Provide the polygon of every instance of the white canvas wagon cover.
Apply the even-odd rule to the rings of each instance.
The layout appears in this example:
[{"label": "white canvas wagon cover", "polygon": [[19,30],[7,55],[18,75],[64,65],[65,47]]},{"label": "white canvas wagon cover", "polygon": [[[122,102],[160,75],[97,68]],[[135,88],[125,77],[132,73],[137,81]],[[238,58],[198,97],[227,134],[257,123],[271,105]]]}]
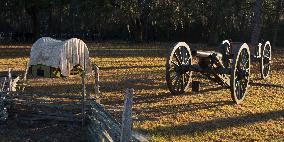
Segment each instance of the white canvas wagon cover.
[{"label": "white canvas wagon cover", "polygon": [[81,65],[85,69],[87,73],[91,73],[91,69],[89,57],[89,53],[88,49],[86,45],[82,40],[75,38],[63,41],[54,39],[49,37],[43,37],[39,39],[32,45],[30,56],[30,60],[28,66],[30,67],[33,65],[37,65],[39,64],[56,68],[60,68],[62,76],[69,76],[70,72],[73,68],[73,67],[77,65]]}]

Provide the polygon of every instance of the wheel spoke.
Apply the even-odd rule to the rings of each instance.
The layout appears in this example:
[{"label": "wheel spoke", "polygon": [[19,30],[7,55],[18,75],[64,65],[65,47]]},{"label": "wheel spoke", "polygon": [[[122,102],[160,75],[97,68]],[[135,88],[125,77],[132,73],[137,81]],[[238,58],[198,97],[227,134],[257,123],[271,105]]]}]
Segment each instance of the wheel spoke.
[{"label": "wheel spoke", "polygon": [[185,47],[180,48],[183,49],[181,51],[182,55],[182,59],[184,65],[185,64],[187,56],[186,55],[187,52]]},{"label": "wheel spoke", "polygon": [[182,64],[184,63],[184,54],[183,56],[184,50],[183,52],[184,48],[185,47],[179,47],[178,49],[179,53],[178,51],[179,55],[179,58]]},{"label": "wheel spoke", "polygon": [[185,63],[187,65],[188,65],[191,59],[190,57],[188,58],[187,59]]},{"label": "wheel spoke", "polygon": [[265,77],[269,74],[270,67],[270,63],[266,64],[265,64],[263,68],[263,72]]},{"label": "wheel spoke", "polygon": [[176,81],[173,87],[177,89],[178,92],[179,87],[180,75],[177,75],[176,80]]},{"label": "wheel spoke", "polygon": [[172,82],[177,78],[177,75],[175,73],[173,77],[170,77]]},{"label": "wheel spoke", "polygon": [[175,65],[173,66],[175,67],[179,67],[179,65],[173,61],[170,62]]},{"label": "wheel spoke", "polygon": [[179,58],[181,62],[183,61],[182,56],[182,54],[181,47],[178,47],[178,49],[179,53],[178,51],[179,55],[180,58]]},{"label": "wheel spoke", "polygon": [[173,79],[173,84],[172,89],[175,90],[178,83],[178,81],[177,76],[174,81]]},{"label": "wheel spoke", "polygon": [[175,51],[174,56],[177,61],[179,65],[182,65],[182,63],[180,59],[176,53]]},{"label": "wheel spoke", "polygon": [[243,80],[239,80],[238,83],[239,88],[238,86],[239,90],[238,99],[241,99],[243,97],[244,91],[245,85],[244,87]]},{"label": "wheel spoke", "polygon": [[264,50],[264,57],[266,57],[270,58],[270,49],[267,45],[266,48]]},{"label": "wheel spoke", "polygon": [[268,64],[264,64],[264,68],[270,67],[270,63],[266,63]]},{"label": "wheel spoke", "polygon": [[187,82],[188,82],[190,78],[190,75],[187,73],[184,74],[186,81]]},{"label": "wheel spoke", "polygon": [[184,89],[187,85],[188,87],[188,79],[186,75],[187,74],[183,74],[184,78]]},{"label": "wheel spoke", "polygon": [[184,88],[184,79],[183,75],[181,75],[180,82],[181,84],[180,89],[183,90]]},{"label": "wheel spoke", "polygon": [[188,58],[189,58],[187,50],[185,48],[185,55],[184,64],[187,64],[188,62]]},{"label": "wheel spoke", "polygon": [[236,95],[239,100],[239,87],[238,80],[236,80],[235,87]]}]

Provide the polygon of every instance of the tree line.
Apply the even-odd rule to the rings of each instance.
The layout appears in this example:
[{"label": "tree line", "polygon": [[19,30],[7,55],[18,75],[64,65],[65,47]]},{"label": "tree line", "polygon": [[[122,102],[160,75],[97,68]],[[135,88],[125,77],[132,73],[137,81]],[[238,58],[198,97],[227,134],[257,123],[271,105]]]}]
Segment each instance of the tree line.
[{"label": "tree line", "polygon": [[254,36],[258,41],[262,38],[277,41],[284,32],[283,12],[284,10],[284,0],[2,0],[0,3],[0,32],[2,32],[2,37],[9,32],[16,37],[33,38],[37,38],[41,36],[51,36],[59,38],[80,37],[90,40],[123,40],[139,42],[158,41],[184,41],[199,42],[215,44],[224,39],[231,39],[234,41],[250,41]]}]

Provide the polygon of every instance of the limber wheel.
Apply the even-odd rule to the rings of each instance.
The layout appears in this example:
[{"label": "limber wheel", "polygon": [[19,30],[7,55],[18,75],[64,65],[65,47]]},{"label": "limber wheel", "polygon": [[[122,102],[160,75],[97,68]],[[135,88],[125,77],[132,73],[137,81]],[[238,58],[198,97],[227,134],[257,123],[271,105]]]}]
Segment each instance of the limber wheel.
[{"label": "limber wheel", "polygon": [[220,48],[222,56],[223,56],[222,59],[224,66],[224,67],[228,68],[230,64],[230,59],[229,57],[231,53],[231,49],[230,42],[228,40],[224,40],[221,45]]},{"label": "limber wheel", "polygon": [[271,66],[271,55],[272,57],[271,50],[271,46],[269,41],[268,40],[262,48],[261,53],[260,69],[261,67],[260,71],[261,69],[261,77],[262,79],[266,79],[269,75]]},{"label": "limber wheel", "polygon": [[230,84],[231,92],[231,96],[234,102],[238,104],[239,104],[244,100],[249,81],[250,69],[250,51],[247,44],[245,43],[238,48],[238,49],[234,55],[232,67],[231,72]]},{"label": "limber wheel", "polygon": [[171,93],[175,95],[182,94],[188,89],[190,84],[191,78],[191,71],[189,71],[188,66],[192,64],[192,57],[190,49],[188,45],[184,42],[179,42],[174,46],[169,55],[167,58],[166,67],[166,79],[167,85]]}]

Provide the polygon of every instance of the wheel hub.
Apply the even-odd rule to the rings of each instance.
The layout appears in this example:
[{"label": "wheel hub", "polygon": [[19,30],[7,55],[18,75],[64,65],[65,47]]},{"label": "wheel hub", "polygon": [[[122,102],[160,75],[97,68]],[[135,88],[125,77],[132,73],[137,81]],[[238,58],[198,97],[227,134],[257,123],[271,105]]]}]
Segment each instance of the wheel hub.
[{"label": "wheel hub", "polygon": [[174,71],[178,74],[184,74],[189,71],[188,67],[189,69],[189,65],[179,65],[181,66],[176,66],[174,67]]}]

